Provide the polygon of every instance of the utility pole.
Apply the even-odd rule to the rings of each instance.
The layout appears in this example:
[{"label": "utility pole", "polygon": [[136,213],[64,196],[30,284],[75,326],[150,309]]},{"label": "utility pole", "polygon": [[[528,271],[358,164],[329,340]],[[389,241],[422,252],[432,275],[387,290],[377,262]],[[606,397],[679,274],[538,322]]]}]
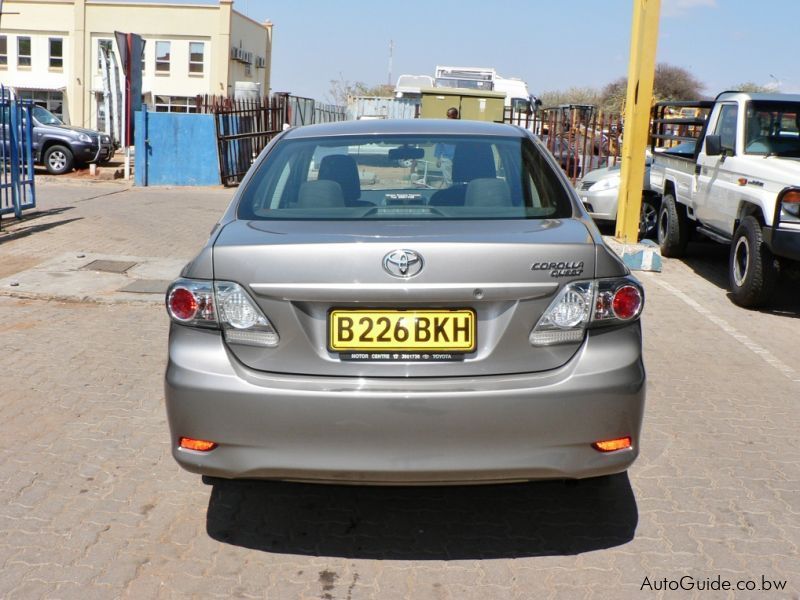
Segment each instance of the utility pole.
[{"label": "utility pole", "polygon": [[660,7],[660,0],[633,0],[633,15],[626,101],[625,108],[620,190],[618,200],[618,211],[616,225],[616,238],[623,243],[637,243],[645,166],[645,153],[649,132],[649,123],[652,99]]},{"label": "utility pole", "polygon": [[393,40],[390,39],[389,46],[389,53],[388,74],[388,78],[387,85],[392,87],[392,80],[393,58],[393,53],[394,45]]}]

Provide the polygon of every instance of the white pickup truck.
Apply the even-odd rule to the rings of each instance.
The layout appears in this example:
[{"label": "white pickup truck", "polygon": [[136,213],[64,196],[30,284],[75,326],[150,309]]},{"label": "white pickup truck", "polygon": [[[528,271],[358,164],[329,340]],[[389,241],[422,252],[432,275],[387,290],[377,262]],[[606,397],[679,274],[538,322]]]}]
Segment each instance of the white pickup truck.
[{"label": "white pickup truck", "polygon": [[[662,255],[669,257],[683,256],[692,230],[730,246],[729,281],[734,302],[745,307],[757,307],[769,301],[782,265],[786,266],[788,261],[800,261],[800,95],[724,92],[714,102],[680,103],[661,103],[655,106],[651,136],[654,159],[650,175],[650,188],[662,194],[657,233]],[[698,117],[709,111],[707,119]]]}]

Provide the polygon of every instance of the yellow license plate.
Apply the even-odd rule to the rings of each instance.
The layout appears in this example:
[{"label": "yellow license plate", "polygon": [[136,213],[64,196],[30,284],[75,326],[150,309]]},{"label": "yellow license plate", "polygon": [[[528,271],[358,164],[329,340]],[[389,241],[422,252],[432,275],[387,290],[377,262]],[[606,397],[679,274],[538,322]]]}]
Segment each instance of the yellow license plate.
[{"label": "yellow license plate", "polygon": [[465,353],[474,351],[476,347],[476,319],[474,311],[469,309],[445,310],[432,309],[386,310],[362,310],[336,309],[329,312],[329,350],[337,352],[377,350],[398,351],[443,351]]}]

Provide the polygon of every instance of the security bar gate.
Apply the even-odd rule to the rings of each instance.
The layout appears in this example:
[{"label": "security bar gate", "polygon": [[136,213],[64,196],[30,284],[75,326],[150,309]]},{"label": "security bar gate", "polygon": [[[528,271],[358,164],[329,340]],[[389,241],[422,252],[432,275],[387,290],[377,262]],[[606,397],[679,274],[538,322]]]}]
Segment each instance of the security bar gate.
[{"label": "security bar gate", "polygon": [[235,99],[216,96],[198,96],[196,100],[196,112],[213,114],[215,118],[220,174],[223,186],[235,186],[239,184],[255,159],[267,144],[286,127],[345,120],[346,116],[344,107],[318,103],[312,99],[293,96],[283,93],[277,93],[269,96],[246,99]]},{"label": "security bar gate", "polygon": [[32,111],[34,105],[30,102],[11,99],[6,89],[0,86],[0,215],[12,213],[19,219],[24,209],[35,207],[34,164],[32,142]]},{"label": "security bar gate", "polygon": [[270,97],[236,101],[213,98],[210,108],[215,117],[220,173],[223,186],[235,186],[239,184],[255,159],[272,138],[280,133],[286,120],[286,102],[283,94]]}]

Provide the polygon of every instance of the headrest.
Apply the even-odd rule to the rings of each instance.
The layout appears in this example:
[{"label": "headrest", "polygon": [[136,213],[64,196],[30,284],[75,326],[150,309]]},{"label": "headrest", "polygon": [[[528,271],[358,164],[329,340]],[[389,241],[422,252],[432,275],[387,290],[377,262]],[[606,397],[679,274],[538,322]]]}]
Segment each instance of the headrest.
[{"label": "headrest", "polygon": [[454,150],[452,169],[452,181],[457,182],[468,182],[478,178],[496,178],[496,170],[491,146],[487,143],[459,143]]},{"label": "headrest", "polygon": [[473,179],[467,186],[465,196],[465,206],[512,206],[510,190],[507,184],[504,180],[493,178],[481,178]]},{"label": "headrest", "polygon": [[302,208],[321,208],[340,207],[344,206],[344,200],[341,186],[337,182],[328,180],[315,180],[305,182],[299,187],[297,207]]},{"label": "headrest", "polygon": [[334,181],[340,184],[345,201],[355,200],[361,197],[360,183],[357,164],[352,157],[345,155],[329,155],[323,157],[320,163],[318,179]]}]

